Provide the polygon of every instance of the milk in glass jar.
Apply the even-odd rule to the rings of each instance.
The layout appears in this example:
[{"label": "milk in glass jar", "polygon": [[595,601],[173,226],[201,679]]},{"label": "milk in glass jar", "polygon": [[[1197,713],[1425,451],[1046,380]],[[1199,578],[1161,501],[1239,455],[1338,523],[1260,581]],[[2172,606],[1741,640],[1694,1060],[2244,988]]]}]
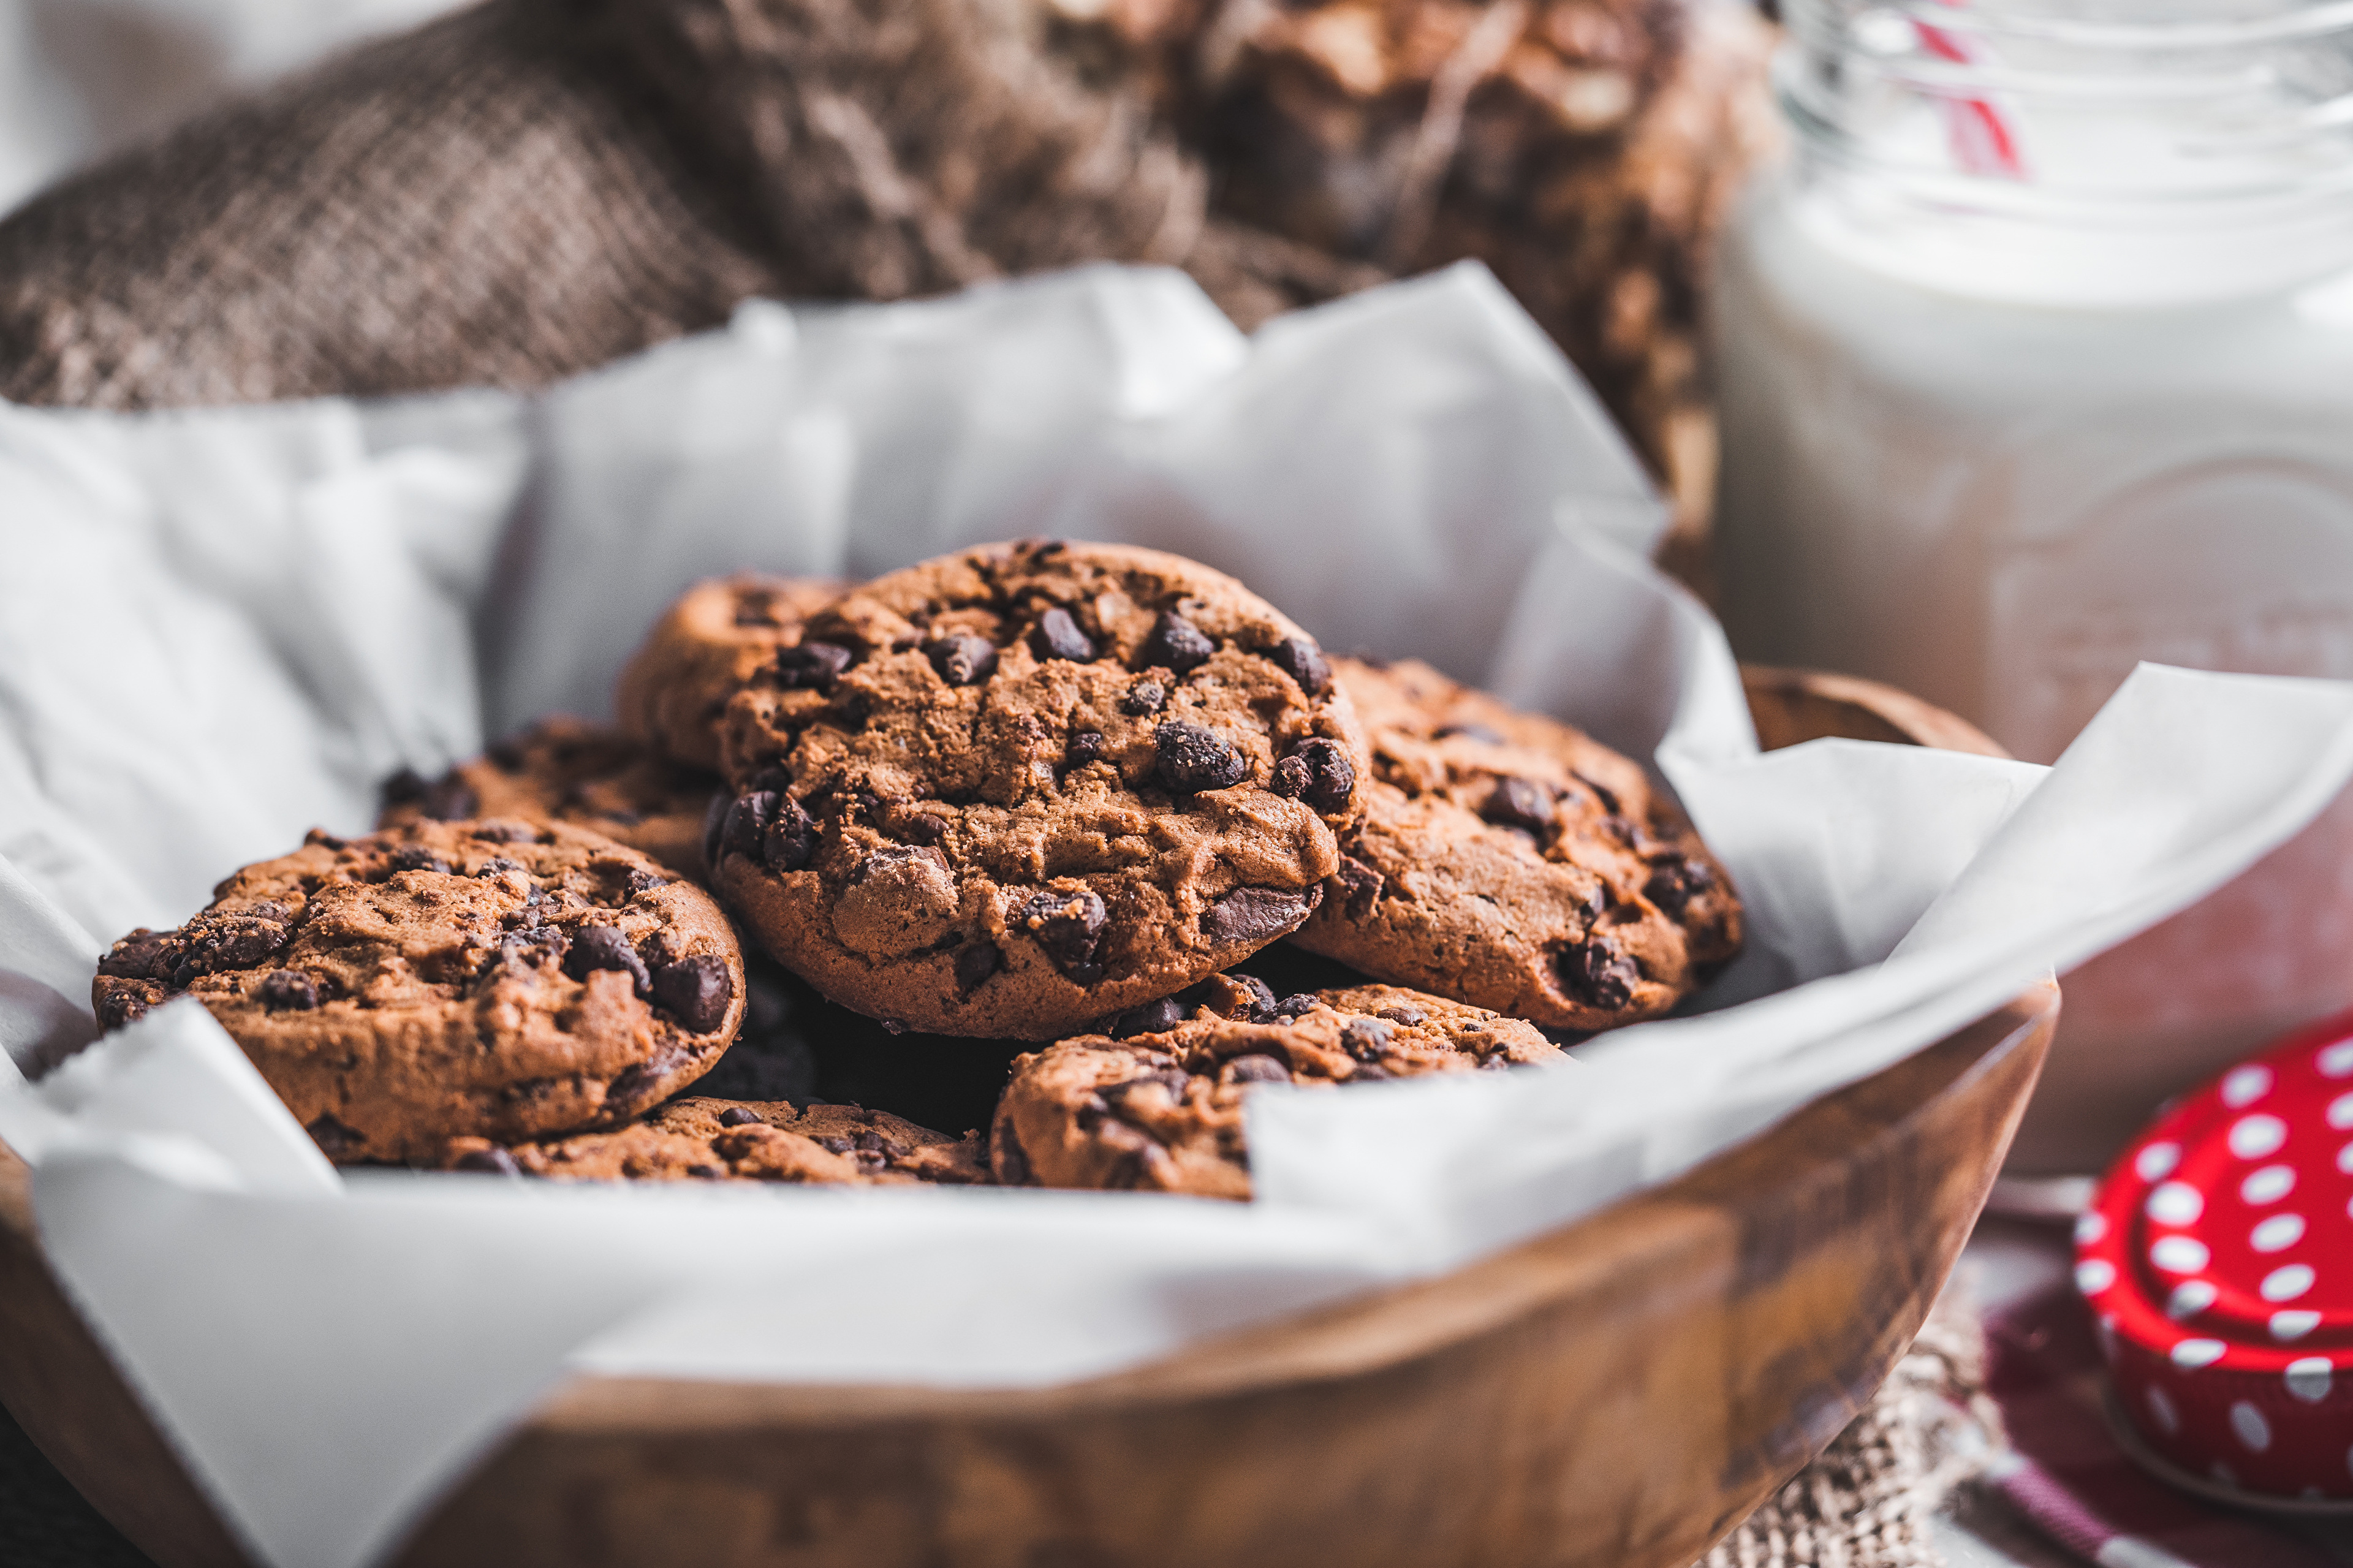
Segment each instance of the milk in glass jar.
[{"label": "milk in glass jar", "polygon": [[[2217,669],[2353,678],[2353,4],[2248,0],[1788,0],[1776,93],[1793,133],[1789,164],[1755,191],[1725,242],[1713,303],[1724,437],[1717,546],[1725,620],[1741,657],[1886,679],[1973,719],[2021,757],[2052,760],[2141,658]],[[2069,977],[2061,1037],[2012,1160],[2014,1170],[2094,1169],[2161,1100],[2293,1023],[2353,1005],[2353,801],[2341,801],[2301,837],[2203,904]]]}]

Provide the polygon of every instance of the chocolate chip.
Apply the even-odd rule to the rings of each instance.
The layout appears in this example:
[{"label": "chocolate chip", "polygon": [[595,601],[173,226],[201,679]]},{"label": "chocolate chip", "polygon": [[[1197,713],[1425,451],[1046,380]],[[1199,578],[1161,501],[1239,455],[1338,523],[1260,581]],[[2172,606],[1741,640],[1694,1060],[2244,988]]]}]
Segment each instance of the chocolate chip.
[{"label": "chocolate chip", "polygon": [[1108,910],[1102,898],[1092,889],[1082,889],[1073,892],[1040,892],[1020,911],[1019,923],[1030,931],[1051,962],[1068,978],[1084,986],[1102,979],[1103,966],[1098,956],[1102,936],[1108,921]]},{"label": "chocolate chip", "polygon": [[426,870],[447,874],[453,868],[430,849],[421,845],[411,845],[396,849],[388,857],[387,863],[393,872]]},{"label": "chocolate chip", "polygon": [[522,872],[527,874],[527,868],[520,863],[505,857],[494,857],[479,866],[473,875],[479,879],[497,877],[508,872]]},{"label": "chocolate chip", "polygon": [[575,979],[585,980],[591,972],[611,970],[630,973],[638,994],[644,997],[651,991],[651,980],[643,961],[620,929],[607,925],[584,925],[575,933],[564,964],[565,973]]},{"label": "chocolate chip", "polygon": [[861,1150],[881,1151],[883,1144],[881,1135],[868,1129],[854,1135],[852,1141],[855,1147]]},{"label": "chocolate chip", "polygon": [[151,1008],[148,1000],[134,985],[120,984],[101,987],[94,1007],[97,1018],[103,1030],[111,1031],[144,1016]]},{"label": "chocolate chip", "polygon": [[839,678],[856,660],[851,649],[830,642],[811,640],[778,651],[775,669],[777,683],[786,689],[831,690]]},{"label": "chocolate chip", "polygon": [[849,1138],[836,1136],[829,1136],[816,1140],[819,1146],[830,1152],[838,1154],[847,1154],[852,1152],[854,1145]]},{"label": "chocolate chip", "polygon": [[531,931],[508,936],[501,941],[498,961],[498,965],[510,970],[543,966],[564,959],[570,946],[570,939],[559,927],[544,926]]},{"label": "chocolate chip", "polygon": [[685,1173],[691,1178],[709,1180],[723,1179],[727,1173],[723,1168],[700,1163],[685,1166]]},{"label": "chocolate chip", "polygon": [[1607,813],[1613,815],[1620,813],[1622,808],[1619,796],[1611,789],[1577,772],[1572,775],[1594,794]]},{"label": "chocolate chip", "polygon": [[1208,660],[1216,653],[1216,643],[1187,618],[1172,611],[1163,611],[1139,650],[1138,660],[1144,667],[1165,667],[1179,677]]},{"label": "chocolate chip", "polygon": [[365,1147],[366,1140],[364,1134],[339,1121],[331,1114],[322,1114],[305,1126],[305,1131],[331,1159],[339,1159],[356,1153]]},{"label": "chocolate chip", "polygon": [[1441,726],[1434,731],[1434,739],[1443,739],[1458,737],[1469,739],[1489,744],[1500,745],[1508,743],[1504,735],[1489,726],[1473,722]]},{"label": "chocolate chip", "polygon": [[948,825],[944,819],[934,815],[923,814],[912,816],[902,825],[901,831],[905,840],[919,846],[929,847],[937,845],[947,832]]},{"label": "chocolate chip", "polygon": [[1562,949],[1556,962],[1556,968],[1571,995],[1599,1008],[1614,1009],[1625,1006],[1631,999],[1633,987],[1641,976],[1635,960],[1601,936],[1592,936],[1584,942]]},{"label": "chocolate chip", "polygon": [[1097,656],[1096,645],[1081,628],[1067,611],[1058,607],[1046,611],[1029,636],[1032,650],[1040,660],[1060,659],[1076,662],[1092,662]]},{"label": "chocolate chip", "polygon": [[997,668],[998,654],[995,645],[976,636],[957,636],[932,640],[922,645],[922,651],[941,679],[952,687],[970,686],[986,680]]},{"label": "chocolate chip", "polygon": [[264,1006],[271,1010],[313,1010],[319,1005],[319,999],[316,983],[311,976],[299,971],[280,969],[265,975],[258,991]]},{"label": "chocolate chip", "polygon": [[1030,1164],[1010,1125],[1001,1121],[992,1124],[989,1151],[991,1166],[1001,1183],[1009,1186],[1029,1186],[1037,1184]]},{"label": "chocolate chip", "polygon": [[1320,1005],[1318,998],[1312,994],[1297,993],[1283,996],[1272,1004],[1274,1013],[1279,1016],[1287,1016],[1294,1019],[1305,1016]]},{"label": "chocolate chip", "polygon": [[1117,1084],[1109,1086],[1102,1091],[1107,1099],[1115,1102],[1122,1100],[1131,1092],[1149,1085],[1156,1085],[1165,1090],[1172,1100],[1182,1103],[1189,1079],[1182,1069],[1173,1068],[1157,1071],[1146,1072]]},{"label": "chocolate chip", "polygon": [[496,1146],[485,1149],[469,1151],[452,1162],[452,1169],[463,1172],[517,1176],[522,1175],[522,1168],[509,1151]]},{"label": "chocolate chip", "polygon": [[1260,1053],[1252,1053],[1237,1057],[1225,1064],[1222,1076],[1229,1083],[1289,1082],[1293,1079],[1288,1064],[1270,1055]]},{"label": "chocolate chip", "polygon": [[1293,679],[1309,697],[1320,697],[1331,689],[1332,674],[1328,664],[1314,643],[1303,637],[1293,637],[1282,639],[1266,655],[1272,662]]},{"label": "chocolate chip", "polygon": [[1507,777],[1499,779],[1479,812],[1485,820],[1499,826],[1524,829],[1540,835],[1554,826],[1556,812],[1551,794],[1543,784],[1524,778]]},{"label": "chocolate chip", "polygon": [[1146,1003],[1121,1013],[1113,1021],[1110,1032],[1114,1038],[1126,1039],[1139,1035],[1159,1033],[1173,1028],[1184,1020],[1187,1010],[1176,998],[1170,997]]},{"label": "chocolate chip", "polygon": [[740,854],[749,858],[764,858],[764,841],[768,827],[776,819],[782,797],[771,791],[753,791],[739,797],[729,805],[720,834],[720,852]]},{"label": "chocolate chip", "polygon": [[1171,795],[1184,795],[1233,786],[1248,776],[1250,765],[1242,752],[1214,731],[1184,721],[1165,721],[1156,727],[1154,736],[1158,753],[1153,776]]},{"label": "chocolate chip", "polygon": [[479,840],[500,843],[517,843],[538,842],[541,837],[540,829],[529,823],[517,820],[507,819],[484,822],[470,829],[469,836]]},{"label": "chocolate chip", "polygon": [[765,626],[776,627],[783,625],[776,613],[775,596],[765,590],[745,592],[739,598],[734,610],[733,624],[740,627]]},{"label": "chocolate chip", "polygon": [[1073,767],[1083,765],[1100,759],[1103,753],[1103,737],[1099,731],[1084,731],[1072,733],[1066,743],[1065,763],[1067,766]]},{"label": "chocolate chip", "polygon": [[1241,973],[1228,973],[1225,978],[1246,992],[1249,999],[1240,1015],[1251,1022],[1261,1023],[1270,1021],[1274,1015],[1274,995],[1269,984],[1254,976]]},{"label": "chocolate chip", "polygon": [[473,816],[480,807],[478,794],[459,775],[453,772],[432,784],[425,791],[420,803],[421,815],[430,819],[445,821],[460,821]]},{"label": "chocolate chip", "polygon": [[404,766],[381,780],[379,786],[380,803],[386,807],[406,804],[421,799],[429,786],[429,782],[411,767]]},{"label": "chocolate chip", "polygon": [[305,845],[319,845],[339,852],[347,847],[350,840],[328,833],[321,828],[313,827],[306,832],[304,841]]},{"label": "chocolate chip", "polygon": [[1681,857],[1668,857],[1653,862],[1652,870],[1642,889],[1643,896],[1671,918],[1681,919],[1693,898],[1714,884],[1714,870],[1703,861]]},{"label": "chocolate chip", "polygon": [[1345,900],[1345,912],[1350,919],[1361,921],[1370,915],[1385,889],[1386,879],[1381,873],[1360,860],[1344,854],[1339,869],[1334,878]]},{"label": "chocolate chip", "polygon": [[507,737],[495,741],[486,747],[485,755],[499,770],[511,775],[522,773],[527,764],[527,754],[523,745],[518,738]]},{"label": "chocolate chip", "polygon": [[273,958],[285,945],[290,936],[285,927],[275,921],[250,915],[206,913],[192,919],[182,931],[178,962],[171,975],[171,984],[184,989],[200,975],[227,970],[255,967]]},{"label": "chocolate chip", "polygon": [[1363,1063],[1356,1066],[1351,1074],[1350,1081],[1386,1081],[1396,1076],[1377,1064]]},{"label": "chocolate chip", "polygon": [[878,1149],[860,1148],[852,1151],[849,1156],[863,1171],[870,1173],[880,1171],[887,1163],[884,1154]]},{"label": "chocolate chip", "polygon": [[1266,888],[1246,887],[1235,889],[1214,902],[1201,916],[1200,928],[1205,936],[1218,943],[1250,942],[1261,945],[1301,924],[1313,908],[1303,893]]},{"label": "chocolate chip", "polygon": [[1390,1043],[1394,1026],[1389,1022],[1376,1018],[1356,1018],[1345,1025],[1341,1032],[1341,1044],[1350,1056],[1360,1061],[1370,1061],[1377,1058]]},{"label": "chocolate chip", "polygon": [[[733,978],[723,959],[713,955],[700,955],[663,964],[650,973],[650,991],[655,1003],[673,1013],[689,1030],[697,1034],[712,1033],[723,1025],[733,995]],[[592,931],[608,931],[614,928],[588,928]],[[600,967],[622,967],[618,963]]]},{"label": "chocolate chip", "polygon": [[721,1126],[730,1128],[763,1122],[764,1119],[758,1112],[746,1106],[736,1105],[725,1108],[718,1113],[717,1120]]},{"label": "chocolate chip", "polygon": [[991,942],[982,940],[958,951],[954,962],[954,975],[960,993],[968,993],[998,971],[1002,961],[1001,950]]},{"label": "chocolate chip", "polygon": [[1407,1004],[1380,1008],[1376,1016],[1409,1026],[1422,1025],[1428,1021],[1426,1013],[1418,1007]]},{"label": "chocolate chip", "polygon": [[1345,809],[1352,796],[1356,779],[1354,764],[1342,745],[1325,738],[1310,738],[1300,742],[1275,768],[1270,788],[1281,797],[1301,799],[1319,813],[1335,813]]},{"label": "chocolate chip", "polygon": [[1131,685],[1122,701],[1122,712],[1130,717],[1141,717],[1158,712],[1166,702],[1167,689],[1158,681],[1141,679]]},{"label": "chocolate chip", "polygon": [[183,943],[180,931],[157,931],[142,926],[117,942],[97,965],[99,974],[132,978],[166,978],[179,964]]},{"label": "chocolate chip", "polygon": [[774,870],[788,872],[804,868],[814,856],[820,834],[816,822],[791,795],[782,795],[764,833],[761,853],[767,866]]}]

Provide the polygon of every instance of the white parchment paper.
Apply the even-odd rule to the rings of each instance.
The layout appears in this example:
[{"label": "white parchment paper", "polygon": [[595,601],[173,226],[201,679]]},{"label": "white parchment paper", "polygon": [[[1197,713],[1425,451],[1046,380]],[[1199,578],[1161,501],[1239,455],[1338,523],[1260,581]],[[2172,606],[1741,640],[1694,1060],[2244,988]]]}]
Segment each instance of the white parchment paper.
[{"label": "white parchment paper", "polygon": [[137,923],[176,924],[233,866],[289,847],[309,826],[364,829],[377,778],[403,763],[427,772],[543,711],[606,712],[613,673],[661,606],[695,576],[741,566],[863,575],[970,542],[1037,533],[1133,540],[1186,552],[1240,574],[1333,647],[1420,656],[1657,761],[1736,877],[1750,912],[1750,946],[1690,1016],[1605,1037],[1566,1068],[1252,1100],[1255,1204],[1017,1191],[589,1190],[467,1177],[334,1172],[198,1005],[169,1005],[35,1082],[0,1064],[0,1137],[32,1162],[44,1244],[86,1315],[254,1555],[281,1568],[352,1568],[375,1559],[541,1392],[571,1371],[778,1380],[1039,1384],[1134,1364],[1197,1337],[1466,1260],[1683,1169],[2191,901],[2294,833],[2353,775],[2353,687],[2143,668],[2054,769],[1841,741],[1759,755],[1720,631],[1645,559],[1663,512],[1587,389],[1483,271],[1464,268],[1282,320],[1244,340],[1177,274],[1103,268],[888,308],[747,308],[733,324],[522,402],[487,395],[135,418],[0,409],[0,1037],[26,1070],[89,1041],[88,981],[101,942]]}]

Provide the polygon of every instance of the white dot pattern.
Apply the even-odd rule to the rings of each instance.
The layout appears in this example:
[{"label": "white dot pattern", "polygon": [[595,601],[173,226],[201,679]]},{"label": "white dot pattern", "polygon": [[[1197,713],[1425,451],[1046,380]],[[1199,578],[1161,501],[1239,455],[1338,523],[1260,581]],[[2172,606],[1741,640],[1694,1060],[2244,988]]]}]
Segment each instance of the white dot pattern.
[{"label": "white dot pattern", "polygon": [[2189,1236],[2169,1235],[2158,1238],[2149,1248],[2149,1259],[2156,1268],[2169,1273],[2194,1274],[2205,1268],[2211,1258],[2210,1250],[2204,1244]]},{"label": "white dot pattern", "polygon": [[2266,1275],[2259,1286],[2260,1292],[2265,1300],[2276,1303],[2295,1300],[2307,1292],[2316,1281],[2315,1272],[2310,1266],[2299,1263],[2284,1265]]},{"label": "white dot pattern", "polygon": [[2179,1143],[2157,1142],[2146,1146],[2136,1158],[2135,1172],[2145,1181],[2157,1182],[2170,1174],[2179,1163],[2181,1152]]},{"label": "white dot pattern", "polygon": [[2087,1244],[2096,1242],[2104,1238],[2107,1233],[2107,1223],[2104,1215],[2094,1210],[2086,1212],[2078,1216],[2074,1226],[2073,1237],[2078,1244]]},{"label": "white dot pattern", "polygon": [[2184,1226],[2195,1223],[2204,1212],[2204,1198],[2197,1189],[2179,1181],[2167,1181],[2153,1188],[2146,1201],[2145,1211],[2149,1218],[2160,1224]]},{"label": "white dot pattern", "polygon": [[2335,1130],[2343,1131],[2353,1127],[2353,1091],[2334,1099],[2327,1108],[2326,1118],[2328,1125]]},{"label": "white dot pattern", "polygon": [[2221,1341],[2209,1338],[2191,1338],[2178,1342],[2169,1351],[2169,1358],[2175,1365],[2187,1370],[2193,1370],[2209,1365],[2222,1356],[2226,1348]]},{"label": "white dot pattern", "polygon": [[[2213,1283],[2201,1279],[2185,1280],[2172,1291],[2168,1300],[2165,1310],[2169,1317],[2177,1321],[2182,1321],[2206,1310],[2217,1300],[2219,1292]],[[2093,1259],[2086,1263],[2100,1263],[2105,1260]],[[2109,1282],[2113,1284],[2113,1269]],[[2081,1279],[2079,1265],[2079,1287]]]},{"label": "white dot pattern", "polygon": [[2258,1253],[2276,1253],[2293,1246],[2304,1237],[2306,1228],[2305,1219],[2299,1215],[2288,1213],[2269,1216],[2255,1226],[2250,1234],[2250,1244]]},{"label": "white dot pattern", "polygon": [[2232,1069],[2222,1079],[2220,1092],[2224,1104],[2231,1109],[2242,1109],[2269,1092],[2274,1084],[2274,1074],[2267,1066],[2251,1063]]},{"label": "white dot pattern", "polygon": [[2290,1342],[2309,1333],[2318,1325],[2320,1314],[2304,1310],[2284,1310],[2272,1314],[2268,1323],[2269,1331],[2274,1340],[2283,1342]]},{"label": "white dot pattern", "polygon": [[2327,1397],[2333,1384],[2333,1363],[2327,1356],[2299,1358],[2290,1363],[2283,1374],[2288,1394],[2305,1403],[2317,1403]]},{"label": "white dot pattern", "polygon": [[2250,1173],[2241,1184],[2242,1200],[2252,1205],[2262,1205],[2279,1201],[2292,1192],[2295,1184],[2295,1173],[2292,1167],[2283,1164],[2274,1164],[2263,1167]]},{"label": "white dot pattern", "polygon": [[2076,1266],[2074,1277],[2078,1290],[2086,1297],[2097,1295],[2113,1286],[2116,1276],[2115,1267],[2103,1259],[2086,1259]]},{"label": "white dot pattern", "polygon": [[[2279,1118],[2268,1114],[2257,1113],[2242,1118],[2231,1127],[2228,1136],[2229,1148],[2241,1159],[2259,1159],[2275,1152],[2286,1141],[2286,1127]],[[2343,1100],[2353,1101],[2353,1094],[2348,1094]]]},{"label": "white dot pattern", "polygon": [[2323,1048],[2316,1057],[2316,1066],[2322,1076],[2334,1079],[2353,1076],[2353,1040],[2337,1042]]},{"label": "white dot pattern", "polygon": [[2273,1439],[2270,1424],[2261,1409],[2248,1401],[2242,1400],[2232,1403],[2229,1412],[2230,1422],[2234,1434],[2242,1444],[2252,1452],[2261,1453],[2269,1449]]}]

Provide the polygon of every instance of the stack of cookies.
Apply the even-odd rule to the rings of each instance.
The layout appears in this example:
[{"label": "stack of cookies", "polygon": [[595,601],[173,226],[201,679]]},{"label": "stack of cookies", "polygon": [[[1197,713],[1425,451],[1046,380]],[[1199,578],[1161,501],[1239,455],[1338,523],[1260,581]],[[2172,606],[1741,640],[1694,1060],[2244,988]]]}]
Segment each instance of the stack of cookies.
[{"label": "stack of cookies", "polygon": [[[659,622],[620,679],[617,729],[551,720],[433,780],[395,778],[378,831],[349,841],[315,830],[294,853],[237,871],[182,928],[128,935],[100,963],[93,1001],[109,1028],[184,994],[209,1007],[331,1158],[560,1178],[1020,1184],[1250,1195],[1242,1101],[1264,1083],[1322,1088],[1556,1061],[1563,1040],[1669,1012],[1738,949],[1741,909],[1726,875],[1640,766],[1556,721],[1520,712],[1419,665],[1335,658],[1240,582],[1180,557],[1134,548],[1029,541],[961,552],[857,586],[742,575],[696,585]],[[908,1111],[971,1131],[934,1132]]]}]

